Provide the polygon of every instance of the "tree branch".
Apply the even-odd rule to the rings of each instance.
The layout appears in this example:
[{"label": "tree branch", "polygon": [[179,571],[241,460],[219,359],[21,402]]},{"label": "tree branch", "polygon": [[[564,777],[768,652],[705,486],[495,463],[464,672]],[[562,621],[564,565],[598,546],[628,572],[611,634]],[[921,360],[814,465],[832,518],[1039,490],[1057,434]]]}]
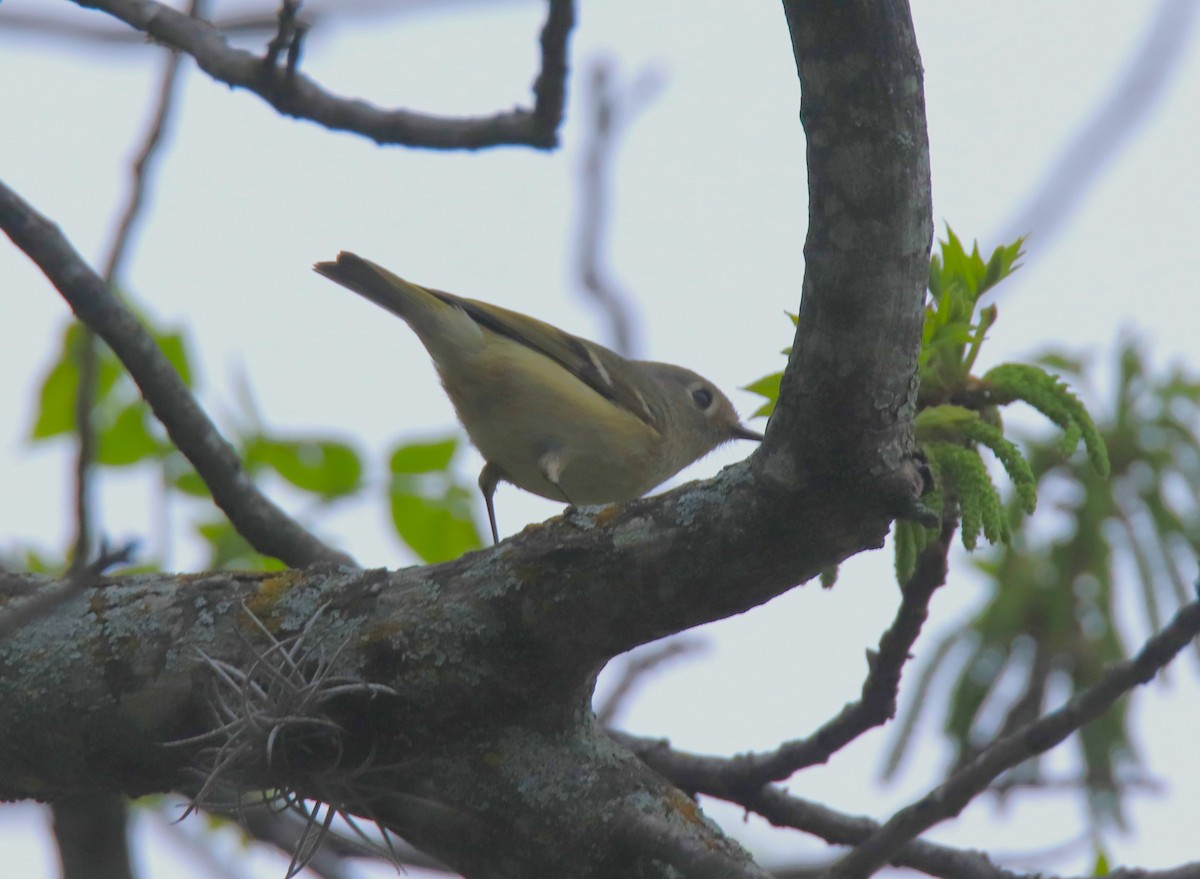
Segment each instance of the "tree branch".
[{"label": "tree branch", "polygon": [[42,270],[71,306],[77,316],[109,345],[128,370],[158,419],[162,422],[173,442],[195,467],[212,492],[214,500],[237,529],[257,551],[280,559],[291,566],[302,566],[322,561],[352,564],[350,557],[323,544],[260,492],[243,470],[236,454],[202,410],[153,339],[128,308],[115,297],[103,280],[92,271],[54,224],[43,217],[0,182],[0,227]]},{"label": "tree branch", "polygon": [[[106,262],[103,277],[110,289],[115,286],[131,241],[134,227],[145,203],[149,185],[149,173],[152,161],[164,138],[173,104],[180,61],[179,52],[167,52],[151,123],[132,165],[129,191],[125,206],[120,216]],[[72,556],[72,567],[86,565],[91,553],[91,473],[94,456],[95,437],[92,419],[95,392],[97,357],[95,332],[83,324],[79,353],[79,380],[75,412],[78,441],[75,495],[76,536]],[[192,0],[187,14],[196,15],[200,0]]]},{"label": "tree branch", "polygon": [[980,752],[973,760],[920,800],[901,810],[839,861],[825,874],[828,879],[863,879],[888,862],[901,847],[934,824],[956,815],[1000,774],[1025,760],[1045,752],[1106,711],[1118,699],[1134,687],[1150,680],[1200,633],[1200,602],[1193,602],[1180,610],[1169,625],[1147,641],[1136,657],[1112,666],[1098,683],[1078,695],[1061,708],[998,740]]},{"label": "tree branch", "polygon": [[[783,0],[802,89],[801,116],[805,128],[810,202],[803,298],[793,350],[781,384],[778,408],[767,427],[762,470],[768,474],[841,472],[851,459],[868,468],[865,474],[898,515],[913,515],[923,484],[909,427],[917,386],[916,366],[932,237],[931,190],[921,63],[907,2],[830,3],[819,0]],[[777,459],[773,439],[780,434],[795,438],[794,460]],[[855,424],[854,433],[828,430],[832,424]]]},{"label": "tree branch", "polygon": [[1134,141],[1150,119],[1187,54],[1200,9],[1190,0],[1160,0],[1154,19],[1131,58],[1122,65],[1123,72],[1104,101],[1096,107],[1087,123],[1076,129],[1057,160],[1011,218],[1002,225],[1001,241],[1012,241],[1021,236],[1027,237],[1025,264],[1048,250],[1064,223],[1084,204],[1084,197],[1126,145]]},{"label": "tree branch", "polygon": [[98,558],[83,564],[73,564],[67,577],[57,588],[42,591],[17,607],[5,607],[0,616],[0,641],[36,619],[48,615],[61,605],[100,585],[105,570],[117,564],[129,563],[136,545],[129,543],[115,550],[103,545]]},{"label": "tree branch", "polygon": [[[853,846],[868,838],[880,825],[870,818],[845,814],[816,803],[792,796],[774,785],[736,800],[738,804],[765,818],[774,826],[794,828],[809,833],[835,845]],[[959,849],[923,840],[912,840],[902,847],[892,859],[892,863],[944,879],[1020,879],[1020,874],[995,865],[984,853]]]},{"label": "tree branch", "polygon": [[934,591],[945,583],[947,551],[955,528],[948,522],[939,541],[929,545],[920,556],[916,570],[903,589],[903,599],[892,624],[881,637],[878,650],[868,653],[869,670],[858,701],[846,705],[841,712],[809,737],[786,742],[773,751],[739,755],[732,758],[707,757],[671,749],[662,741],[613,732],[615,737],[683,789],[741,802],[743,797],[773,781],[783,780],[801,769],[826,761],[837,751],[873,727],[881,725],[894,716],[902,669],[910,657],[910,651],[928,615],[928,605]]},{"label": "tree branch", "polygon": [[620,676],[604,701],[596,710],[597,723],[606,727],[611,726],[617,714],[624,706],[632,692],[648,673],[677,658],[704,650],[708,644],[698,638],[677,637],[662,644],[626,658]]},{"label": "tree branch", "polygon": [[592,63],[588,72],[587,109],[589,113],[589,126],[586,130],[580,172],[579,212],[575,243],[579,281],[585,293],[596,302],[607,321],[612,347],[623,356],[634,357],[637,353],[634,316],[624,292],[609,275],[604,256],[612,191],[611,168],[615,153],[618,125],[638,107],[658,84],[657,78],[645,75],[640,77],[622,94],[615,82],[614,65],[600,59]]},{"label": "tree branch", "polygon": [[357,133],[380,143],[444,150],[485,148],[506,145],[523,145],[543,149],[556,148],[566,90],[568,38],[574,22],[573,0],[549,0],[549,12],[541,35],[542,67],[534,85],[535,102],[532,109],[519,108],[485,117],[451,118],[400,110],[383,110],[363,101],[334,96],[290,65],[280,70],[266,58],[229,46],[224,35],[208,22],[194,19],[154,0],[75,0],[80,6],[101,10],[156,40],[193,57],[202,70],[221,83],[254,92],[283,115],[313,121],[329,129]]}]

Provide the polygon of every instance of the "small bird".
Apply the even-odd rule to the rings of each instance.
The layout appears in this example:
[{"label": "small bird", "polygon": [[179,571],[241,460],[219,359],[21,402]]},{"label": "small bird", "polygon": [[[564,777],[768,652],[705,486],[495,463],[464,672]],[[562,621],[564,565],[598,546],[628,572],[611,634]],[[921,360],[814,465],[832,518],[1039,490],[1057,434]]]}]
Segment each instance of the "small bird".
[{"label": "small bird", "polygon": [[334,262],[316,262],[313,270],[397,315],[411,327],[428,351],[465,430],[486,461],[479,478],[494,542],[499,543],[493,499],[497,484],[503,480],[540,496],[574,505],[620,502],[640,497],[716,447],[733,439],[763,440],[761,434],[742,425],[732,404],[712,383],[688,369],[665,363],[629,360],[604,347],[565,332],[539,320],[497,306],[416,285],[355,254],[342,251]]}]

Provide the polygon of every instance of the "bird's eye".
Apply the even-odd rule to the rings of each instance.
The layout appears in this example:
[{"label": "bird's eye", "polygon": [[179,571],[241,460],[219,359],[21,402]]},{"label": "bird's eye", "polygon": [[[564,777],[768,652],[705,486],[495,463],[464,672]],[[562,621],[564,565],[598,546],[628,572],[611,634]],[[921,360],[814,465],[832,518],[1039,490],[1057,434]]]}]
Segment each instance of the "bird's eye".
[{"label": "bird's eye", "polygon": [[693,400],[700,409],[707,410],[713,401],[713,394],[708,388],[701,386],[692,390],[692,396]]}]

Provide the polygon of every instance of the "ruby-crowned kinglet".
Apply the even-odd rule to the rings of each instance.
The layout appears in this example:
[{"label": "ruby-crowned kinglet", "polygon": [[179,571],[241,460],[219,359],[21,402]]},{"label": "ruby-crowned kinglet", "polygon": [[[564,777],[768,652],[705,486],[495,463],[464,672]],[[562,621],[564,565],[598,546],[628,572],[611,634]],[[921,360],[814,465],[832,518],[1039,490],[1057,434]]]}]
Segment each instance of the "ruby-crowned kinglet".
[{"label": "ruby-crowned kinglet", "polygon": [[335,262],[317,262],[314,270],[404,319],[428,350],[461,422],[486,462],[479,478],[494,541],[499,542],[492,497],[499,481],[506,481],[542,497],[574,504],[598,504],[630,500],[641,496],[722,443],[734,439],[762,440],[762,435],[742,425],[729,399],[710,382],[688,369],[664,363],[628,360],[612,351],[533,318],[489,304],[418,286],[355,254],[342,251]]}]

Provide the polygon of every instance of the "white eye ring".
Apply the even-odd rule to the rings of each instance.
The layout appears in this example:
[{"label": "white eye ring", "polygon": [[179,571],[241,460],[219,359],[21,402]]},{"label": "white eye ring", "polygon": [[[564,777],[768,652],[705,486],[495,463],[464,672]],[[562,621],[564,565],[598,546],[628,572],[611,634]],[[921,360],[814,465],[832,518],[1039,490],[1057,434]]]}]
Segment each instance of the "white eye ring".
[{"label": "white eye ring", "polygon": [[712,391],[706,387],[699,386],[692,389],[691,394],[694,403],[702,410],[706,411],[712,406],[714,399]]}]

